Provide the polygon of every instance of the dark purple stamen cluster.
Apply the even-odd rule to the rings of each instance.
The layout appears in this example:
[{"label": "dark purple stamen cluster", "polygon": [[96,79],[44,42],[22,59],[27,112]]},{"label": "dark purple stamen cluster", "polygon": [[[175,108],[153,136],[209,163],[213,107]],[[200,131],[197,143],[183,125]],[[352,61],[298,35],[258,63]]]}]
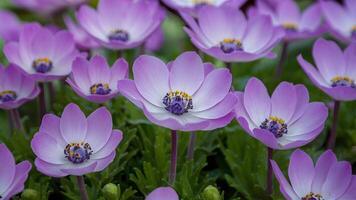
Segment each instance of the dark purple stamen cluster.
[{"label": "dark purple stamen cluster", "polygon": [[235,51],[242,51],[242,49],[243,51],[242,44],[239,40],[229,39],[224,39],[220,44],[220,46],[221,50],[225,53],[231,53]]},{"label": "dark purple stamen cluster", "polygon": [[288,131],[287,124],[283,123],[285,122],[279,122],[278,120],[264,119],[266,120],[262,122],[260,126],[261,129],[265,129],[269,131],[274,134],[275,137],[278,138],[282,137],[285,133],[286,135]]},{"label": "dark purple stamen cluster", "polygon": [[36,72],[41,73],[46,73],[52,69],[53,65],[52,61],[47,58],[41,58],[39,59],[35,59],[37,60],[33,61],[32,67],[34,68]]},{"label": "dark purple stamen cluster", "polygon": [[110,93],[111,91],[111,90],[108,84],[97,83],[99,84],[94,84],[94,85],[90,87],[90,90],[91,94],[102,95],[106,95]]},{"label": "dark purple stamen cluster", "polygon": [[122,30],[118,30],[113,32],[108,36],[109,40],[113,41],[117,41],[126,42],[129,40],[129,36],[128,32]]},{"label": "dark purple stamen cluster", "polygon": [[312,192],[310,193],[301,199],[302,200],[325,200],[322,196],[318,194],[315,194]]},{"label": "dark purple stamen cluster", "polygon": [[347,77],[336,77],[331,80],[331,86],[334,87],[348,87],[355,88],[356,86],[354,82],[355,81]]},{"label": "dark purple stamen cluster", "polygon": [[7,90],[7,91],[0,92],[0,101],[4,103],[7,102],[13,101],[17,99],[17,95],[16,92]]},{"label": "dark purple stamen cluster", "polygon": [[163,99],[163,104],[166,106],[165,109],[173,114],[177,115],[181,115],[188,112],[188,110],[193,108],[193,105],[192,100],[190,96],[183,92],[175,91],[177,92],[170,92],[165,95]]},{"label": "dark purple stamen cluster", "polygon": [[89,160],[92,153],[93,152],[89,144],[87,143],[71,143],[66,146],[64,150],[65,157],[70,161],[75,164],[79,164],[85,162],[83,161]]}]

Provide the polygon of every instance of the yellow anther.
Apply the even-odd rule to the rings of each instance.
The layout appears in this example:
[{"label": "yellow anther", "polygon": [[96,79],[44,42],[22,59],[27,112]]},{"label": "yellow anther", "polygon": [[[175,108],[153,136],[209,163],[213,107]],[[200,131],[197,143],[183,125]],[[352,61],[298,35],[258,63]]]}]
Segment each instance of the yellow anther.
[{"label": "yellow anther", "polygon": [[197,5],[200,4],[212,4],[213,3],[212,0],[192,0],[193,4]]},{"label": "yellow anther", "polygon": [[342,81],[342,80],[346,81],[350,83],[354,82],[354,80],[349,77],[345,76],[337,76],[331,79],[332,82]]},{"label": "yellow anther", "polygon": [[278,117],[272,116],[270,116],[269,119],[270,121],[274,121],[280,124],[284,124],[286,122],[284,120]]},{"label": "yellow anther", "polygon": [[240,40],[236,39],[229,38],[225,38],[223,41],[223,43],[237,44],[239,46],[242,44]]},{"label": "yellow anther", "polygon": [[283,23],[282,26],[286,29],[297,29],[297,24],[293,23],[290,23],[286,22],[288,23]]},{"label": "yellow anther", "polygon": [[192,98],[190,95],[184,92],[180,91],[176,90],[178,91],[172,91],[168,92],[168,97],[172,98],[171,97],[179,96],[185,99],[186,100],[191,100]]}]

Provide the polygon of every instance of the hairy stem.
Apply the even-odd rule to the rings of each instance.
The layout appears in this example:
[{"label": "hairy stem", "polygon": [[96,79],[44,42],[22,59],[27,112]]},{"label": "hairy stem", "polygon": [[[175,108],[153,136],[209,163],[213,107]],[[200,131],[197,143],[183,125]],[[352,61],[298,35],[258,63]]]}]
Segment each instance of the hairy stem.
[{"label": "hairy stem", "polygon": [[171,132],[171,160],[170,167],[169,178],[169,182],[172,186],[174,184],[176,176],[177,165],[177,161],[178,145],[177,147],[178,139],[177,131],[173,130]]},{"label": "hairy stem", "polygon": [[77,181],[80,193],[80,196],[82,200],[89,200],[85,185],[84,178],[83,176],[77,176]]},{"label": "hairy stem", "polygon": [[194,152],[196,140],[196,134],[195,132],[191,132],[190,137],[188,148],[187,155],[187,159],[190,160],[194,160]]},{"label": "hairy stem", "polygon": [[329,149],[333,149],[335,146],[337,131],[336,133],[338,121],[338,116],[340,108],[340,101],[336,101],[334,102],[333,117],[332,126],[330,134],[328,139],[327,148]]}]

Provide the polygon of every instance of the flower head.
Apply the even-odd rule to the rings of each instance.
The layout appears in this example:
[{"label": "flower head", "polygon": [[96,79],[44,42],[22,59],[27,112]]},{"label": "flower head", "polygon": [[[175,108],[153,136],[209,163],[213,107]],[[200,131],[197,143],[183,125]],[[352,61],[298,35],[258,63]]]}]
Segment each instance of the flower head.
[{"label": "flower head", "polygon": [[355,57],[356,51],[356,44],[354,43],[350,44],[348,48],[344,52],[339,48],[335,42],[329,41],[323,39],[319,39],[314,43],[313,50],[313,56],[316,68],[308,62],[300,55],[298,57],[298,61],[307,75],[316,86],[334,99],[340,101],[350,101],[356,99],[356,86],[354,82],[356,79],[356,61]]},{"label": "flower head", "polygon": [[274,55],[271,51],[274,46],[278,43],[284,34],[284,31],[280,28],[276,28],[273,26],[270,18],[266,16],[257,16],[247,20],[241,11],[227,7],[221,7],[205,6],[200,9],[196,20],[187,14],[181,13],[189,27],[185,29],[194,45],[205,53],[226,62],[245,62],[255,60],[264,57],[273,57]]},{"label": "flower head", "polygon": [[10,67],[5,68],[0,65],[0,108],[8,110],[14,109],[19,107],[25,103],[36,98],[40,91],[34,80],[32,80],[29,76],[25,75],[14,66],[10,64]]},{"label": "flower head", "polygon": [[142,44],[161,23],[164,18],[164,12],[159,6],[158,1],[140,0],[136,1],[128,0],[99,0],[98,9],[96,10],[85,5],[81,7],[77,14],[77,18],[81,26],[94,38],[102,45],[111,49],[128,49],[136,47]]},{"label": "flower head", "polygon": [[352,174],[351,164],[345,161],[337,161],[337,158],[331,150],[324,152],[319,158],[314,167],[313,161],[306,153],[300,150],[295,150],[291,156],[288,171],[290,184],[283,174],[275,161],[271,160],[274,173],[280,185],[280,189],[284,197],[288,200],[349,200],[356,199],[356,176]]},{"label": "flower head", "polygon": [[32,167],[29,161],[24,161],[16,165],[15,160],[9,149],[3,144],[0,144],[0,159],[1,157],[0,166],[0,200],[8,200],[12,197],[21,192],[24,188],[24,184]]},{"label": "flower head", "polygon": [[262,0],[258,0],[256,8],[253,8],[249,11],[251,16],[256,15],[266,15],[270,17],[274,26],[282,27],[285,31],[286,34],[284,38],[287,40],[303,39],[314,36],[319,35],[322,31],[322,25],[321,27],[322,18],[320,5],[319,3],[315,3],[311,5],[302,13],[297,3],[293,0],[289,0],[277,1],[268,3],[268,1]]},{"label": "flower head", "polygon": [[89,0],[59,0],[61,1],[55,0],[12,0],[13,3],[18,6],[32,11],[46,15],[51,14],[60,10],[64,9],[68,7],[73,7],[79,5],[88,1]]},{"label": "flower head", "polygon": [[[19,20],[16,15],[8,11],[4,10],[0,10],[0,21],[2,22],[1,26],[0,27],[0,39],[4,40],[5,41],[13,41],[18,40],[19,32],[21,25],[20,21]],[[7,23],[2,23],[4,22],[6,22]]]},{"label": "flower head", "polygon": [[72,76],[66,80],[67,82],[78,95],[90,101],[98,103],[103,103],[107,101],[116,96],[119,92],[117,86],[118,81],[124,79],[128,77],[128,64],[124,59],[120,59],[116,61],[111,69],[104,57],[100,56],[95,56],[89,61],[83,58],[77,58],[73,63],[73,69]]},{"label": "flower head", "polygon": [[178,194],[176,192],[173,188],[169,187],[160,187],[151,192],[145,199],[146,200],[179,200]]},{"label": "flower head", "polygon": [[324,127],[325,121],[328,115],[327,107],[323,104],[318,102],[309,103],[309,97],[307,89],[302,85],[294,85],[287,82],[281,82],[270,97],[266,88],[260,80],[256,78],[251,78],[247,84],[244,93],[238,92],[238,103],[236,107],[236,117],[238,122],[246,132],[260,141],[269,147],[275,149],[287,149],[299,147],[310,142],[319,135]]},{"label": "flower head", "polygon": [[186,52],[167,65],[157,58],[150,56],[140,56],[135,62],[133,68],[134,80],[120,80],[118,86],[120,93],[126,97],[142,110],[149,120],[158,125],[169,128],[173,130],[187,131],[204,130],[209,130],[222,127],[229,123],[233,117],[233,107],[236,103],[236,97],[234,93],[230,91],[232,80],[232,76],[228,69],[213,69],[213,65],[206,63],[204,64],[199,56],[194,52]]},{"label": "flower head", "polygon": [[20,32],[20,37],[18,42],[11,42],[5,45],[4,52],[9,62],[15,64],[33,78],[37,81],[47,81],[59,79],[68,75],[71,71],[71,66],[74,59],[80,55],[79,51],[75,48],[75,44],[71,35],[71,34],[66,31],[61,31],[54,33],[48,29],[40,26],[39,24],[25,24]]},{"label": "flower head", "polygon": [[344,6],[343,6],[336,2],[332,1],[321,1],[321,7],[327,23],[329,26],[331,32],[338,38],[344,41],[356,41],[356,1],[352,0],[344,0]]},{"label": "flower head", "polygon": [[116,154],[116,148],[122,139],[122,132],[118,130],[112,130],[112,118],[110,112],[104,107],[100,108],[95,111],[87,118],[77,105],[73,104],[69,104],[64,110],[60,118],[52,114],[45,115],[43,119],[38,134],[37,132],[31,142],[31,146],[33,151],[37,157],[35,163],[37,170],[49,176],[57,177],[61,177],[69,175],[74,175],[78,176],[93,172],[101,171],[107,167],[113,160]]}]

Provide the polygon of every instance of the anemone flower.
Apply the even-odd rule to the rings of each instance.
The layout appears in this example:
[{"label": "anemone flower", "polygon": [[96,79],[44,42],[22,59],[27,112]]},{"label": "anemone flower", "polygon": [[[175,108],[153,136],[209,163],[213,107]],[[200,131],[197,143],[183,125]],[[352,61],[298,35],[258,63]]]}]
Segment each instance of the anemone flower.
[{"label": "anemone flower", "polygon": [[214,6],[216,7],[225,6],[229,7],[236,8],[236,9],[243,5],[246,1],[247,0],[184,0],[186,1],[178,0],[163,0],[164,3],[171,8],[176,10],[177,11],[181,12],[185,12],[195,17],[198,11],[198,10],[206,5]]},{"label": "anemone flower", "polygon": [[134,48],[144,43],[144,42],[157,28],[163,20],[165,15],[163,10],[159,5],[158,1],[142,0],[135,1],[129,0],[101,0],[98,5],[98,9],[96,10],[86,5],[82,6],[76,15],[79,23],[85,30],[103,46],[107,48],[120,50]]},{"label": "anemone flower", "polygon": [[175,177],[177,138],[176,131],[185,131],[210,130],[225,126],[231,121],[234,116],[233,109],[237,99],[235,94],[230,91],[232,80],[232,76],[228,69],[214,69],[211,64],[203,63],[200,57],[194,52],[186,52],[177,57],[174,61],[167,65],[157,58],[150,56],[141,56],[134,62],[133,69],[134,80],[120,80],[118,84],[119,92],[127,98],[143,111],[146,117],[152,122],[160,126],[168,128],[172,130],[172,146],[170,182],[173,183]]},{"label": "anemone flower", "polygon": [[145,199],[146,200],[179,200],[178,194],[176,192],[173,188],[169,187],[160,187],[151,192]]},{"label": "anemone flower", "polygon": [[252,16],[260,14],[261,15],[266,15],[271,17],[273,25],[283,27],[286,33],[283,40],[289,41],[299,39],[306,39],[315,36],[319,35],[322,31],[322,25],[321,21],[322,17],[320,5],[318,2],[312,4],[308,7],[302,13],[297,3],[293,0],[288,0],[271,2],[269,3],[263,0],[259,0],[256,7],[250,10]]},{"label": "anemone flower", "polygon": [[66,31],[61,31],[54,33],[38,24],[25,24],[20,32],[19,41],[17,42],[11,42],[5,45],[4,50],[5,55],[9,61],[17,66],[37,81],[47,81],[56,80],[66,76],[71,72],[71,66],[74,59],[80,55],[79,51],[75,48],[75,44],[70,33]]},{"label": "anemone flower", "polygon": [[341,50],[335,42],[325,40],[321,38],[314,43],[313,50],[313,56],[316,68],[308,62],[300,55],[298,57],[298,61],[307,75],[316,86],[328,95],[334,99],[334,118],[332,130],[329,138],[328,145],[329,148],[333,148],[336,137],[336,128],[339,108],[341,101],[349,101],[356,100],[356,86],[354,80],[356,80],[356,61],[355,57],[356,51],[356,43],[353,43],[348,46],[344,52]]},{"label": "anemone flower", "polygon": [[344,4],[343,6],[336,2],[332,1],[321,1],[321,7],[327,23],[329,26],[331,32],[338,38],[344,41],[348,42],[352,41],[356,41],[356,1],[352,0],[344,0]]},{"label": "anemone flower", "polygon": [[2,23],[0,27],[0,39],[1,39],[7,42],[10,41],[14,41],[18,40],[19,32],[21,25],[20,21],[19,20],[16,15],[8,11],[4,10],[0,10],[0,20],[1,22],[5,22],[7,23]]},{"label": "anemone flower", "polygon": [[109,100],[118,95],[119,91],[118,92],[117,85],[118,81],[123,79],[128,78],[128,66],[127,62],[123,59],[118,59],[111,68],[108,64],[105,58],[101,56],[95,56],[89,61],[83,58],[77,58],[73,63],[73,69],[72,76],[66,80],[67,82],[78,95],[87,100],[92,102],[99,103],[103,103]]},{"label": "anemone flower", "polygon": [[24,161],[16,165],[15,160],[12,154],[8,148],[4,144],[0,144],[0,159],[1,157],[0,166],[0,200],[8,200],[12,197],[21,192],[24,188],[24,184],[27,179],[32,166],[29,161]]},{"label": "anemone flower", "polygon": [[300,150],[295,150],[291,156],[288,171],[290,183],[288,181],[285,177],[275,161],[271,160],[274,173],[280,185],[280,190],[285,198],[288,200],[351,200],[356,199],[356,176],[352,174],[352,168],[350,163],[345,161],[338,161],[334,154],[330,149],[322,154],[314,166],[313,161],[306,153]]},{"label": "anemone flower", "polygon": [[76,104],[71,103],[65,107],[61,117],[58,117],[52,114],[46,114],[43,118],[39,131],[34,136],[31,142],[31,146],[33,151],[37,157],[35,160],[35,165],[38,171],[48,176],[57,177],[62,177],[70,175],[77,176],[81,195],[86,195],[84,183],[83,175],[104,170],[115,158],[117,145],[121,142],[123,135],[120,130],[112,130],[112,117],[109,111],[104,107],[99,108],[86,118],[84,114]]},{"label": "anemone flower", "polygon": [[76,44],[79,49],[88,50],[94,48],[98,48],[100,45],[81,27],[74,22],[73,21],[69,16],[65,16],[67,17],[64,17],[64,21],[69,32],[71,33]]},{"label": "anemone flower", "polygon": [[88,1],[89,0],[59,0],[61,1],[55,0],[12,0],[13,3],[17,6],[39,13],[46,15],[52,14],[59,11],[69,7],[72,7],[77,6]]},{"label": "anemone flower", "polygon": [[221,7],[205,6],[199,10],[196,21],[192,16],[190,16],[184,13],[180,13],[190,28],[185,27],[185,30],[188,34],[193,44],[199,49],[205,53],[216,58],[226,62],[246,62],[255,60],[264,57],[274,57],[274,55],[271,51],[276,44],[281,40],[284,34],[283,29],[274,27],[271,20],[268,16],[257,16],[247,20],[241,11],[227,7]]}]

